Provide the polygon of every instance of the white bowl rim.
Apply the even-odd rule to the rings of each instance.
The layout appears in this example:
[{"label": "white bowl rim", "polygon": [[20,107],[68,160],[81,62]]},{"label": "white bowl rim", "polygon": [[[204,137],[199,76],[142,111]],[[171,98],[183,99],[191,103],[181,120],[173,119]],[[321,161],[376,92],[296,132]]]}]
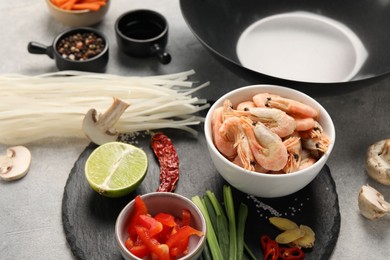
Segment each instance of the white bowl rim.
[{"label": "white bowl rim", "polygon": [[[323,106],[317,101],[313,98],[306,94],[300,91],[286,87],[277,85],[267,84],[259,84],[255,85],[251,85],[245,86],[238,88],[226,93],[215,102],[210,108],[206,116],[204,126],[204,132],[206,140],[213,152],[223,161],[239,171],[243,171],[247,174],[255,176],[260,175],[266,178],[274,179],[290,177],[310,173],[312,168],[320,163],[324,163],[328,158],[334,146],[336,138],[334,123],[329,114]],[[330,122],[330,132],[326,133],[332,141],[324,155],[312,165],[304,169],[294,172],[290,174],[274,174],[254,172],[243,168],[231,162],[218,151],[213,142],[211,132],[211,127],[209,127],[211,124],[211,112],[221,105],[222,102],[229,97],[234,96],[239,93],[243,91],[253,90],[251,89],[259,89],[259,91],[263,91],[269,93],[274,94],[273,91],[280,92],[284,92],[287,94],[294,94],[299,95],[315,104],[320,111],[320,116],[325,117],[328,122]]]}]

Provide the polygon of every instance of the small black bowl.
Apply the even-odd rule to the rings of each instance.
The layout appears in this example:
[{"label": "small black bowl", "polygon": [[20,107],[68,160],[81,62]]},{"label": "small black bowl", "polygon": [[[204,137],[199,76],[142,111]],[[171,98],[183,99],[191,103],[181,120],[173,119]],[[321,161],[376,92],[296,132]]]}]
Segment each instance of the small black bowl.
[{"label": "small black bowl", "polygon": [[[51,58],[55,60],[57,68],[60,70],[73,70],[93,72],[103,72],[105,69],[108,62],[109,54],[109,45],[107,40],[105,36],[100,32],[92,28],[86,27],[81,27],[77,28],[74,28],[63,32],[56,37],[51,45],[49,46],[33,41],[28,44],[28,49],[29,53],[36,54],[46,54]],[[95,41],[99,41],[99,43],[90,43],[93,45],[102,45],[98,54],[89,53],[89,57],[82,60],[74,59],[75,60],[68,58],[71,55],[65,56],[59,52],[59,46],[63,40],[70,36],[75,36],[73,35],[79,34],[83,35],[88,34],[92,34],[96,36]],[[83,46],[87,45],[84,38]],[[88,47],[93,51],[92,47]]]},{"label": "small black bowl", "polygon": [[123,14],[116,20],[115,27],[116,38],[119,49],[123,52],[131,56],[141,58],[153,56],[156,56],[162,64],[168,64],[171,60],[171,55],[164,50],[167,44],[168,38],[168,23],[164,16],[154,11],[145,9],[140,9],[127,12]]}]

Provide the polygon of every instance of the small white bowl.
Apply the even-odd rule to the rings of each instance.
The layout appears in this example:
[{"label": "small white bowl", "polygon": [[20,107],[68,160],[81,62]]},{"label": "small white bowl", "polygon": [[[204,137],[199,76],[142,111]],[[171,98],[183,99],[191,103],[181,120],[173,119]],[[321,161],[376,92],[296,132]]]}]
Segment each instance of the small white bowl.
[{"label": "small white bowl", "polygon": [[73,27],[87,26],[91,26],[100,22],[105,16],[109,9],[110,3],[112,1],[107,1],[106,5],[102,6],[98,11],[82,10],[68,10],[62,9],[56,6],[49,0],[45,0],[48,7],[50,13],[54,19],[65,25]]},{"label": "small white bowl", "polygon": [[[253,85],[236,89],[226,94],[217,100],[210,109],[205,119],[204,131],[209,152],[212,160],[217,170],[226,181],[240,191],[259,197],[270,198],[280,197],[292,194],[300,190],[310,183],[319,173],[327,161],[335,143],[335,129],[331,118],[327,111],[315,100],[307,95],[296,90],[284,87],[272,85]],[[287,174],[270,174],[253,172],[240,167],[232,163],[221,154],[214,145],[212,137],[211,122],[213,113],[215,109],[221,106],[226,99],[230,99],[233,104],[237,104],[243,101],[250,100],[254,95],[259,93],[267,93],[279,95],[283,97],[299,101],[312,107],[319,111],[319,122],[330,139],[330,144],[326,153],[313,165],[305,169]]]},{"label": "small white bowl", "polygon": [[[206,242],[206,223],[203,215],[196,205],[189,199],[176,193],[164,192],[153,192],[141,196],[148,209],[150,214],[153,216],[161,212],[165,212],[171,214],[176,217],[181,217],[183,208],[189,210],[191,214],[191,227],[192,227],[204,233],[204,235],[200,237],[191,235],[188,246],[188,254],[178,259],[183,260],[195,260],[199,258],[202,252]],[[134,206],[134,200],[126,205],[117,217],[115,228],[115,236],[118,247],[123,257],[127,260],[143,260],[135,256],[128,251],[125,245],[125,242],[128,237],[128,232],[127,232],[130,219]]]}]

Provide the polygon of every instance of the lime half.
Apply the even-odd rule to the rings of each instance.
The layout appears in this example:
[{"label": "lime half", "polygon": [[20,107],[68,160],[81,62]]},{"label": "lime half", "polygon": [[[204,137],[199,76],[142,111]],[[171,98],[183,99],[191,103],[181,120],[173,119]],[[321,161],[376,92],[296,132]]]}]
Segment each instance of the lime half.
[{"label": "lime half", "polygon": [[98,147],[91,153],[86,162],[85,169],[85,175],[88,182],[92,188],[100,194],[109,197],[120,197],[128,194],[138,187],[145,177],[148,166],[148,161],[146,153],[141,149],[135,146],[129,144],[118,142],[109,142]]}]

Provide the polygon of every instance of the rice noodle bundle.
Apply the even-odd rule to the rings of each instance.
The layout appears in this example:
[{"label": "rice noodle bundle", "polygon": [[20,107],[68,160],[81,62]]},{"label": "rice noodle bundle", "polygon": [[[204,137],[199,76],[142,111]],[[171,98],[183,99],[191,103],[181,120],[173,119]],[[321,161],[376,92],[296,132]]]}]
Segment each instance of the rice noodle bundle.
[{"label": "rice noodle bundle", "polygon": [[195,92],[209,85],[208,82],[196,87],[187,78],[195,72],[192,70],[184,72],[166,75],[143,77],[133,77],[74,71],[64,71],[34,76],[27,76],[16,74],[0,75],[0,143],[7,144],[23,144],[49,137],[85,137],[82,128],[82,122],[87,111],[94,107],[100,114],[110,106],[114,97],[119,98],[130,104],[115,127],[121,133],[125,133],[163,128],[178,128],[196,135],[198,133],[190,126],[199,124],[204,118],[193,114],[209,107],[208,101],[191,96]]}]

